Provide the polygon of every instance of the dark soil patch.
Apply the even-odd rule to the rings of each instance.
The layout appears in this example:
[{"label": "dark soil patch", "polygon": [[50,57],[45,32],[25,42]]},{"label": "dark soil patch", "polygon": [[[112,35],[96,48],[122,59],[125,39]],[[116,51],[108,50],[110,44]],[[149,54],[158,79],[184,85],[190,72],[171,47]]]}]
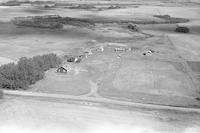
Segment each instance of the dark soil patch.
[{"label": "dark soil patch", "polygon": [[192,70],[194,72],[200,74],[200,62],[194,61],[187,61],[187,63]]}]

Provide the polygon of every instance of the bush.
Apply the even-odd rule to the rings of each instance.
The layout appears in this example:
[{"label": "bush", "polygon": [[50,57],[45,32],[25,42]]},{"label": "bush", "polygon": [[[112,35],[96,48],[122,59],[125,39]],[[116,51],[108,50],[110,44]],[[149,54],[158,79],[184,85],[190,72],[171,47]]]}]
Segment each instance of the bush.
[{"label": "bush", "polygon": [[68,57],[67,60],[67,62],[74,62],[75,61],[75,57]]},{"label": "bush", "polygon": [[36,83],[36,81],[43,79],[44,75],[44,72],[50,69],[50,68],[54,68],[58,66],[61,62],[61,59],[54,54],[45,54],[47,55],[37,56],[36,56],[32,58],[28,58],[24,57],[20,58],[17,64],[11,63],[4,65],[0,67],[0,87],[3,88],[15,90],[18,89],[26,89],[28,86],[29,85]]}]

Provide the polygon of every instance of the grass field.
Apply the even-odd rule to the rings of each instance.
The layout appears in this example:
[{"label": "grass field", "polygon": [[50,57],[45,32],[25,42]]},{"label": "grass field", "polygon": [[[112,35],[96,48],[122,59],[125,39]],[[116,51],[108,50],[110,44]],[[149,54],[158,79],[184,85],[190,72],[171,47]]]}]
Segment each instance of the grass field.
[{"label": "grass field", "polygon": [[200,105],[195,99],[198,95],[198,90],[194,87],[192,82],[189,76],[184,72],[176,69],[174,65],[178,65],[179,70],[181,64],[177,63],[150,61],[133,61],[127,60],[122,62],[123,66],[121,66],[117,71],[116,69],[115,73],[111,72],[107,74],[105,81],[98,91],[100,95],[110,98],[120,99],[130,101],[135,101],[149,103],[160,103],[168,105],[187,106]]},{"label": "grass field", "polygon": [[[199,4],[193,2],[198,2],[198,0],[186,0],[180,3],[176,0],[64,0],[55,7],[51,8],[45,8],[40,5],[35,5],[23,4],[20,6],[0,6],[0,65],[6,64],[10,62],[16,62],[21,56],[29,57],[49,53],[55,53],[63,59],[63,63],[71,68],[69,72],[65,73],[58,73],[56,68],[45,72],[45,77],[25,91],[18,91],[4,90],[4,98],[1,100],[1,88],[0,91],[0,133],[64,133],[68,132],[73,133],[161,133],[200,133],[200,117],[199,113],[200,101],[200,71],[199,67],[200,55],[199,35],[200,31],[200,11]],[[9,22],[15,17],[37,16],[40,15],[59,15],[63,17],[73,17],[81,19],[86,19],[95,23],[95,27],[90,27],[66,25],[62,30],[55,30],[26,27],[19,27]],[[168,15],[179,18],[189,19],[190,21],[186,23],[172,24],[166,24],[164,20],[153,15]],[[69,63],[63,55],[79,55],[90,50],[92,54],[84,57],[80,63]],[[178,25],[181,26],[187,26],[191,31],[187,34],[173,32]],[[78,9],[80,8],[71,9],[68,7],[71,3],[75,5],[88,3],[84,6],[99,6],[94,8]],[[133,22],[137,23],[140,30],[137,32],[128,28],[128,24]],[[120,8],[112,9],[107,8],[115,3]],[[99,48],[103,48],[102,52]]]},{"label": "grass field", "polygon": [[52,93],[60,94],[75,95],[81,95],[86,94],[90,92],[90,89],[89,78],[86,72],[88,71],[84,70],[81,70],[77,68],[73,68],[77,70],[73,70],[67,74],[57,73],[55,69],[52,70],[47,72],[44,80],[40,81],[35,85],[31,86],[33,87],[35,91],[41,92]]},{"label": "grass field", "polygon": [[[129,5],[125,3],[122,8],[116,9],[91,10],[87,9],[72,9],[61,7],[47,9],[40,7],[25,5],[13,7],[0,7],[2,14],[0,18],[0,56],[2,60],[1,64],[17,60],[23,56],[31,57],[32,56],[52,52],[62,56],[76,49],[85,49],[104,46],[104,52],[95,52],[89,57],[78,64],[72,64],[73,70],[67,74],[57,74],[54,69],[47,72],[44,79],[32,86],[32,90],[47,93],[61,93],[71,95],[90,95],[97,87],[97,92],[102,96],[110,98],[114,97],[125,100],[131,100],[156,103],[185,105],[198,104],[194,99],[198,96],[198,84],[191,73],[186,63],[188,61],[198,61],[199,58],[198,35],[199,10],[197,6],[180,7],[175,7],[171,4],[164,6],[155,3],[151,6],[147,4],[133,5]],[[69,26],[65,26],[63,30],[53,30],[23,27],[18,27],[9,22],[13,17],[24,16],[44,15],[46,14],[56,14],[63,16],[82,18],[97,22],[94,28]],[[178,24],[147,24],[150,22],[162,23],[164,20],[160,18],[154,17],[154,15],[168,15],[175,17],[190,19],[191,22],[179,24],[191,27],[191,33],[188,35],[173,32]],[[117,23],[121,21],[128,22],[135,21],[146,23],[146,25],[138,25],[142,32],[133,32],[127,28],[127,23]],[[132,52],[115,52],[114,49],[118,47],[126,47],[133,48]],[[156,52],[147,57],[142,54],[150,49]],[[178,99],[180,100],[170,102],[169,99]],[[185,99],[185,102],[181,102]]]}]

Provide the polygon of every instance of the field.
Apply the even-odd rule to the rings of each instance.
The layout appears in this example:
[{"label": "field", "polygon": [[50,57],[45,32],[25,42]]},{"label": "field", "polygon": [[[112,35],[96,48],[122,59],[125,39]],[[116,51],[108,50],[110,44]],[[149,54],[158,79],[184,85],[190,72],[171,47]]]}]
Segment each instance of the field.
[{"label": "field", "polygon": [[[49,93],[55,93],[79,96],[81,95],[90,96],[95,91],[96,97],[104,97],[113,99],[119,99],[127,101],[133,101],[149,103],[182,106],[199,106],[200,104],[195,99],[199,97],[199,87],[198,76],[192,70],[194,66],[186,63],[192,61],[199,61],[198,44],[199,23],[198,6],[191,5],[185,8],[171,6],[168,2],[168,6],[146,5],[145,4],[135,7],[134,3],[130,6],[122,2],[120,8],[116,9],[105,9],[111,5],[103,3],[99,5],[91,2],[92,6],[96,6],[95,10],[89,9],[70,9],[69,5],[46,9],[39,6],[24,5],[12,7],[0,7],[2,13],[0,27],[0,36],[1,40],[0,47],[1,64],[16,61],[22,56],[30,57],[52,52],[57,54],[61,57],[70,53],[76,53],[82,50],[93,49],[93,54],[77,64],[65,64],[73,69],[67,74],[62,74],[56,73],[56,69],[46,72],[45,79],[40,81],[30,87],[33,91]],[[95,27],[92,28],[67,25],[61,30],[55,30],[26,27],[19,27],[10,22],[13,17],[20,16],[48,15],[50,14],[58,14],[62,16],[81,18],[95,23]],[[154,16],[157,15],[167,15],[178,18],[190,19],[190,22],[178,24],[179,25],[186,25],[191,28],[191,34],[187,34],[174,33],[177,24],[161,24],[166,20]],[[146,23],[145,25],[139,24],[141,32],[134,32],[127,28],[127,23],[131,22],[140,23]],[[114,51],[117,47],[131,48],[130,52],[118,52]],[[149,50],[153,50],[155,52],[147,56],[142,55]],[[99,47],[105,47],[103,52],[94,51]]]},{"label": "field", "polygon": [[[63,61],[62,65],[71,68],[65,73],[59,73],[56,68],[46,71],[44,79],[40,80],[35,84],[31,85],[27,91],[21,91],[5,92],[4,99],[0,101],[0,119],[5,122],[0,124],[0,132],[8,128],[9,122],[18,132],[22,132],[21,127],[27,126],[26,131],[35,130],[38,125],[41,132],[64,132],[69,130],[71,132],[105,132],[99,128],[99,123],[105,127],[106,132],[122,132],[127,130],[127,132],[163,132],[198,133],[200,122],[199,112],[200,104],[200,48],[199,44],[200,22],[200,11],[199,4],[186,1],[184,2],[155,0],[149,1],[117,1],[113,0],[109,1],[77,1],[73,0],[67,2],[57,2],[57,6],[45,8],[41,5],[27,3],[19,6],[0,6],[0,65],[6,64],[10,62],[15,62],[21,57],[31,57],[48,53],[54,53],[61,57]],[[85,26],[77,22],[81,26],[76,26],[72,24],[65,24],[63,29],[36,28],[25,26],[14,25],[11,20],[15,17],[38,16],[44,15],[59,15],[62,17],[71,17],[89,21],[95,26]],[[187,26],[190,30],[188,34],[175,32],[176,26]],[[81,56],[81,61],[77,63],[67,61],[67,56]],[[156,15],[164,16],[169,14],[171,21],[167,20],[154,16]],[[131,29],[127,26],[130,24],[135,25],[139,30]],[[84,5],[80,6],[76,6],[77,3]],[[21,97],[9,96],[11,95],[16,95]],[[48,126],[42,126],[44,122]]]},{"label": "field", "polygon": [[[190,113],[184,112],[180,113],[168,111],[155,111],[151,110],[147,111],[143,111],[142,109],[133,109],[133,111],[121,110],[109,108],[101,107],[102,108],[85,106],[77,104],[66,104],[66,101],[55,101],[43,100],[39,99],[37,100],[22,98],[10,98],[9,102],[5,102],[1,104],[0,113],[1,121],[0,131],[4,133],[8,132],[11,133],[23,133],[27,132],[34,133],[47,133],[45,132],[53,133],[57,132],[61,133],[65,133],[67,131],[74,133],[94,133],[109,132],[113,133],[115,132],[120,133],[125,131],[128,133],[136,132],[139,133],[151,132],[158,133],[162,132],[163,130],[167,133],[175,132],[188,133],[192,132],[197,133],[199,130],[198,123],[199,125],[199,119],[198,114],[194,113]],[[193,121],[189,124],[188,121]]]}]

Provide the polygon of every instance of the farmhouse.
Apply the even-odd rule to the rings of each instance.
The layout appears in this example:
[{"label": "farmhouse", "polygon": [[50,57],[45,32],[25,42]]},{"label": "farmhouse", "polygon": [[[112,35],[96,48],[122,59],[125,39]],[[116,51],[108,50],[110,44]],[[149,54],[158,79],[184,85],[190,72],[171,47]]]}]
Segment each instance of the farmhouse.
[{"label": "farmhouse", "polygon": [[70,67],[66,66],[63,66],[59,67],[56,71],[56,72],[61,73],[66,73],[70,71]]},{"label": "farmhouse", "polygon": [[127,52],[131,51],[131,48],[122,47],[118,47],[114,49],[116,53],[118,51],[123,51]]},{"label": "farmhouse", "polygon": [[119,47],[114,49],[116,51],[114,52],[121,51],[125,51],[125,48]]}]

